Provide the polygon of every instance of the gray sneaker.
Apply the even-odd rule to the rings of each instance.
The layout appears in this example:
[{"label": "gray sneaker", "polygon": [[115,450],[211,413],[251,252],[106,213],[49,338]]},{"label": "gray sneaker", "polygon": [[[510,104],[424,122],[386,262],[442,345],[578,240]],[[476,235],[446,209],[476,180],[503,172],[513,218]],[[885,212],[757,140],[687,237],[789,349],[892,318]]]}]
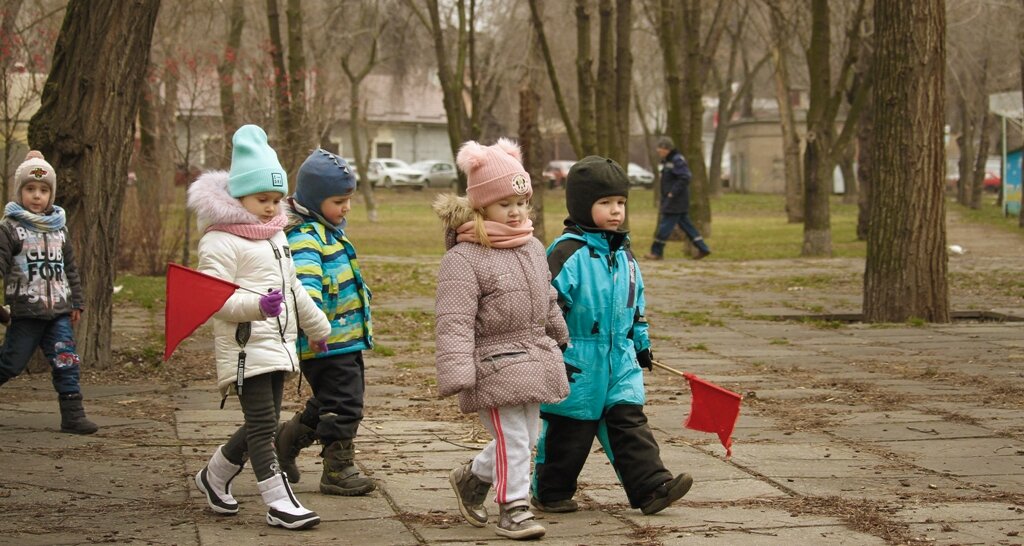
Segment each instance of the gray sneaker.
[{"label": "gray sneaker", "polygon": [[516,540],[525,540],[543,537],[547,530],[538,522],[525,504],[518,504],[507,508],[505,504],[500,507],[500,519],[495,531],[497,535],[507,537]]},{"label": "gray sneaker", "polygon": [[485,527],[489,518],[486,508],[482,505],[492,485],[481,480],[471,472],[471,461],[451,470],[449,480],[458,500],[460,512],[468,523],[476,527]]}]

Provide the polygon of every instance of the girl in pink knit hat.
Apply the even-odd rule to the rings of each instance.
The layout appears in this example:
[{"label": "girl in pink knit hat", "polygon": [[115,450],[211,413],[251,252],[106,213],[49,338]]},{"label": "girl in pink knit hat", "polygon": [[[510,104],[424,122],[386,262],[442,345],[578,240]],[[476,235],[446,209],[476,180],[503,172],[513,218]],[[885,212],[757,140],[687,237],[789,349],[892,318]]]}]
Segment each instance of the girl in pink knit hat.
[{"label": "girl in pink knit hat", "polygon": [[467,196],[441,195],[432,205],[445,226],[447,251],[439,268],[436,301],[436,359],[438,388],[442,396],[458,394],[462,412],[476,412],[494,439],[470,461],[451,470],[450,479],[462,514],[471,525],[485,527],[489,518],[484,503],[492,486],[499,511],[496,534],[517,540],[542,537],[546,531],[535,519],[528,506],[531,454],[540,428],[539,404],[561,400],[570,392],[560,348],[568,342],[568,332],[552,287],[543,245],[534,237],[529,205],[532,191],[529,174],[523,169],[519,147],[504,137],[493,146],[483,146],[473,140],[463,144],[455,161],[468,178]]}]

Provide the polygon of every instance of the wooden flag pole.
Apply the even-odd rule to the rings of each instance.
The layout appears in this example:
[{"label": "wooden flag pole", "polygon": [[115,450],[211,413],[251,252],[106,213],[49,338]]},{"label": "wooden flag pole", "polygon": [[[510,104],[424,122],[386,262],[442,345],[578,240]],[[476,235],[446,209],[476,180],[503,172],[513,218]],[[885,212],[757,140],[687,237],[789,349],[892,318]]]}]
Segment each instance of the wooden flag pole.
[{"label": "wooden flag pole", "polygon": [[652,364],[657,367],[664,370],[682,377],[685,377],[685,374],[682,372],[673,368],[663,364],[655,360],[652,360]]}]

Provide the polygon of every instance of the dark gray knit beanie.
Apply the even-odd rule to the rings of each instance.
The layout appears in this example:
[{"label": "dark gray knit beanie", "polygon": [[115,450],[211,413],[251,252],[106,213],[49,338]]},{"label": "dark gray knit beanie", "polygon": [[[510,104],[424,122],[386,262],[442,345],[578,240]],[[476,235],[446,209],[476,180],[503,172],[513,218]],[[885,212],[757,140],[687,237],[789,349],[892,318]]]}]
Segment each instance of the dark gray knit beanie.
[{"label": "dark gray knit beanie", "polygon": [[570,168],[566,181],[566,202],[570,220],[584,227],[596,227],[591,214],[593,203],[602,198],[612,196],[628,197],[629,189],[628,176],[620,165],[612,159],[598,156],[589,156],[577,162]]}]

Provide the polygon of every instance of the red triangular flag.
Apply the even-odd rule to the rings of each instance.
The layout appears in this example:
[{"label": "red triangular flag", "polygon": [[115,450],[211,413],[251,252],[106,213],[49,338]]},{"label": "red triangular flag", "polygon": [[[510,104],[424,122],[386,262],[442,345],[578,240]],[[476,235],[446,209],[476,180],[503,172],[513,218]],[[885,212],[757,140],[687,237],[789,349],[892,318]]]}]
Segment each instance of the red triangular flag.
[{"label": "red triangular flag", "polygon": [[739,413],[742,396],[699,378],[691,373],[683,373],[684,377],[688,380],[692,394],[690,414],[684,424],[685,428],[706,432],[717,433],[721,442],[726,449],[726,459],[731,456],[732,435]]},{"label": "red triangular flag", "polygon": [[165,350],[163,360],[167,360],[181,341],[187,337],[219,310],[239,286],[227,281],[169,262],[166,279],[165,336]]}]

